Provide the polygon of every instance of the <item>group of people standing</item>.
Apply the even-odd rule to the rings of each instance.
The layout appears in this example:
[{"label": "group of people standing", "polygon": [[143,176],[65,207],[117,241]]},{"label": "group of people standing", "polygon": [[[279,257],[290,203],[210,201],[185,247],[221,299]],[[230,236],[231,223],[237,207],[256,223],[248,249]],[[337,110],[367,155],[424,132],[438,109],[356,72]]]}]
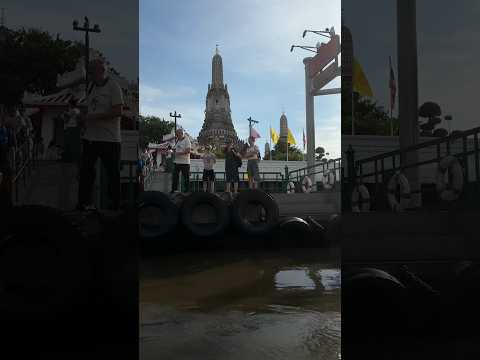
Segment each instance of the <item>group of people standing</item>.
[{"label": "group of people standing", "polygon": [[[243,164],[243,160],[247,160],[247,168],[249,187],[251,189],[256,189],[260,181],[259,168],[260,153],[254,137],[248,138],[248,145],[240,152],[235,148],[233,142],[228,143],[223,150],[225,155],[225,191],[232,194],[232,183],[233,185],[233,193],[238,193],[240,179],[239,170]],[[174,166],[171,193],[176,192],[178,188],[179,177],[182,176],[185,184],[185,192],[189,192],[190,188],[190,156],[192,149],[191,143],[188,137],[184,133],[183,129],[177,129],[176,134],[176,143],[170,150],[174,156]],[[216,178],[214,169],[217,159],[215,154],[211,145],[207,145],[202,158],[204,166],[202,180],[204,192],[215,192],[215,182]]]}]

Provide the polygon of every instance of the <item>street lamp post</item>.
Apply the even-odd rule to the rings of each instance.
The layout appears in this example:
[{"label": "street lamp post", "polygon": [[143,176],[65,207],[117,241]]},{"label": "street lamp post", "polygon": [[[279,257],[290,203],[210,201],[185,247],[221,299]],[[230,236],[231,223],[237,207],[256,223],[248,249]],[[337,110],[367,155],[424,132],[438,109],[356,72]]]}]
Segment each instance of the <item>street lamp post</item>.
[{"label": "street lamp post", "polygon": [[95,33],[99,33],[101,32],[100,28],[98,24],[95,24],[91,29],[88,17],[84,17],[84,24],[83,26],[79,26],[79,24],[77,20],[73,20],[73,30],[76,31],[81,31],[85,32],[85,84],[86,82],[85,89],[87,93],[87,89],[89,80],[88,72],[89,56],[89,51],[90,47],[89,42],[89,33],[91,32]]},{"label": "street lamp post", "polygon": [[174,118],[175,128],[175,133],[176,135],[177,127],[177,118],[181,118],[181,113],[177,114],[176,110],[173,115],[170,111],[170,117],[173,117]]},{"label": "street lamp post", "polygon": [[246,120],[249,122],[249,137],[253,136],[252,135],[252,123],[257,123],[259,122],[255,120],[250,117]]}]

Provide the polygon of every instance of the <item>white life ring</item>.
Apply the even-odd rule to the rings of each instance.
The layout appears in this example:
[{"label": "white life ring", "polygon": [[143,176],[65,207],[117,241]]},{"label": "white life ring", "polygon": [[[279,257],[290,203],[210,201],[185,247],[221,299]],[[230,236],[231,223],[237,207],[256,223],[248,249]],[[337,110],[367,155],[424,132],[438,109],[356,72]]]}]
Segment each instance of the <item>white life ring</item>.
[{"label": "white life ring", "polygon": [[[411,199],[411,191],[410,186],[408,180],[403,173],[399,172],[393,175],[388,184],[387,191],[388,189],[388,200],[389,204],[393,211],[398,212],[402,211],[409,206]],[[397,186],[400,186],[400,201],[396,197],[396,192]]]},{"label": "white life ring", "polygon": [[312,189],[312,183],[311,179],[307,176],[305,176],[302,181],[302,192],[305,193],[310,193]]},{"label": "white life ring", "polygon": [[[460,195],[463,189],[464,181],[463,169],[457,158],[454,156],[445,156],[440,162],[437,170],[436,181],[436,187],[441,199],[445,201],[453,201],[457,199]],[[448,169],[449,180],[448,183],[445,179],[445,175]]]},{"label": "white life ring", "polygon": [[330,186],[334,186],[336,181],[336,175],[334,170],[331,170],[328,174],[328,183]]},{"label": "white life ring", "polygon": [[352,192],[351,199],[351,207],[353,212],[366,212],[370,211],[370,195],[367,187],[363,183],[355,186]]},{"label": "white life ring", "polygon": [[296,192],[295,191],[296,187],[294,182],[289,182],[287,185],[287,194],[291,194]]}]

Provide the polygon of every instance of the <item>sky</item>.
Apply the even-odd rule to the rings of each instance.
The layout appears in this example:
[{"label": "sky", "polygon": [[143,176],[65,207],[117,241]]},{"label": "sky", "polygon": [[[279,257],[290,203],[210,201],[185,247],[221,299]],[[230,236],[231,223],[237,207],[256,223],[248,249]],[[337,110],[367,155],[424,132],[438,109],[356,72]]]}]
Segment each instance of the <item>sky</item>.
[{"label": "sky", "polygon": [[[170,112],[177,111],[183,115],[179,122],[192,136],[197,136],[203,124],[207,87],[211,80],[211,61],[218,43],[223,62],[224,82],[228,85],[233,122],[238,135],[242,140],[248,137],[248,117],[260,122],[254,126],[262,137],[256,141],[263,153],[265,142],[269,140],[269,126],[279,131],[279,120],[283,109],[288,119],[289,126],[298,144],[302,149],[302,132],[305,127],[305,75],[303,58],[313,54],[300,49],[289,52],[292,44],[312,46],[327,39],[311,33],[303,39],[302,34],[305,29],[320,30],[333,26],[340,34],[340,1],[312,0],[289,1],[285,0],[251,0],[237,1],[231,0],[175,1],[140,0],[140,110],[143,115],[153,115],[168,119]],[[340,94],[315,97],[316,146],[323,146],[332,158],[340,156]],[[340,87],[340,79],[338,78],[326,87]]]},{"label": "sky", "polygon": [[[480,16],[480,2],[471,0],[461,0],[453,2],[449,0],[417,1],[417,38],[419,106],[427,101],[437,102],[441,107],[443,115],[452,115],[451,129],[464,130],[479,126],[478,113],[478,85],[480,81],[480,73],[478,69],[480,30],[478,23]],[[375,100],[388,110],[389,104],[389,72],[388,57],[391,56],[398,85],[397,61],[396,16],[396,0],[343,0],[342,5],[345,25],[349,27],[352,33],[355,56],[361,64],[373,90]],[[444,121],[440,126],[448,129],[448,125]],[[397,106],[394,112],[394,117],[398,110],[398,97]]]},{"label": "sky", "polygon": [[72,22],[76,19],[82,26],[84,15],[90,19],[90,27],[98,23],[102,32],[90,35],[90,46],[102,52],[114,68],[129,80],[136,80],[138,76],[138,66],[139,62],[138,51],[138,29],[139,23],[138,0],[106,0],[98,1],[92,0],[76,1],[54,0],[30,1],[20,0],[1,0],[0,7],[5,9],[5,25],[11,29],[28,28],[35,28],[47,31],[53,35],[59,34],[63,40],[76,40],[84,42],[84,33],[73,30]]}]

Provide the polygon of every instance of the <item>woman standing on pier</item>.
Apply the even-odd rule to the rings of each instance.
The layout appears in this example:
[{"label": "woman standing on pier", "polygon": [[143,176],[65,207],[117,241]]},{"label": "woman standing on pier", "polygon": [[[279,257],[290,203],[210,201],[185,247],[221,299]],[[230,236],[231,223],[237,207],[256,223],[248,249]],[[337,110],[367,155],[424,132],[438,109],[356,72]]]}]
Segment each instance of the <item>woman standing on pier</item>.
[{"label": "woman standing on pier", "polygon": [[248,140],[249,145],[246,150],[245,157],[248,161],[247,162],[247,167],[249,186],[250,189],[254,189],[258,188],[258,183],[260,182],[259,167],[259,163],[260,153],[258,147],[255,143],[255,137],[250,136]]},{"label": "woman standing on pier", "polygon": [[233,147],[233,143],[231,142],[226,145],[225,151],[225,166],[226,188],[226,192],[231,194],[231,183],[235,184],[234,185],[234,194],[238,193],[239,173],[238,169],[242,166],[242,160],[240,155],[236,151]]}]

